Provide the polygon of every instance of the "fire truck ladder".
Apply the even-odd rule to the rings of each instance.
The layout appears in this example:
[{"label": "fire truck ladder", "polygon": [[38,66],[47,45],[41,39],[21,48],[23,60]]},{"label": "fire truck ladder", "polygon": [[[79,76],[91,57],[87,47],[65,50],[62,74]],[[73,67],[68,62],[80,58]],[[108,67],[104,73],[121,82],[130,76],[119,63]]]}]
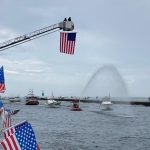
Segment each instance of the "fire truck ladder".
[{"label": "fire truck ladder", "polygon": [[74,24],[71,20],[71,17],[67,18],[69,19],[65,18],[64,21],[58,23],[44,28],[37,30],[27,34],[23,35],[7,41],[0,43],[0,51],[3,51],[7,49],[21,44],[32,40],[36,38],[38,38],[45,35],[49,34],[53,32],[55,32],[59,30],[68,31],[72,31],[74,28]]}]

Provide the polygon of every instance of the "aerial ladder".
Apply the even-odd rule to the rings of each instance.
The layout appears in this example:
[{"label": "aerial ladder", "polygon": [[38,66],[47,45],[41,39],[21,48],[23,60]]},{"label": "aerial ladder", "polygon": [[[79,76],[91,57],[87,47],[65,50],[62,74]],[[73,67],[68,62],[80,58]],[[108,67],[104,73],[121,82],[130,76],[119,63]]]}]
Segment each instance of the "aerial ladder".
[{"label": "aerial ladder", "polygon": [[52,31],[61,30],[66,31],[70,31],[74,30],[74,24],[71,19],[71,17],[67,18],[69,19],[66,18],[62,21],[56,24],[54,24],[50,26],[37,30],[27,34],[23,35],[7,41],[0,43],[0,51],[2,51],[7,49],[21,44],[32,40],[36,38],[38,38],[47,34],[51,33]]}]

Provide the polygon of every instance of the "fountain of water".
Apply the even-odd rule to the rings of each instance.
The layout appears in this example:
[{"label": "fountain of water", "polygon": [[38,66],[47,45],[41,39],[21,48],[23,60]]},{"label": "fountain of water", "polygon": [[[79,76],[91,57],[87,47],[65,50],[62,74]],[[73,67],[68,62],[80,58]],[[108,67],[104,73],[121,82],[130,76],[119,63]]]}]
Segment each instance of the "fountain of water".
[{"label": "fountain of water", "polygon": [[109,94],[110,92],[111,96],[118,97],[126,97],[128,96],[128,92],[127,87],[123,79],[118,71],[115,66],[108,64],[110,65],[104,65],[97,70],[91,77],[85,86],[81,94],[83,96],[89,96],[93,97],[98,96],[105,96]]}]

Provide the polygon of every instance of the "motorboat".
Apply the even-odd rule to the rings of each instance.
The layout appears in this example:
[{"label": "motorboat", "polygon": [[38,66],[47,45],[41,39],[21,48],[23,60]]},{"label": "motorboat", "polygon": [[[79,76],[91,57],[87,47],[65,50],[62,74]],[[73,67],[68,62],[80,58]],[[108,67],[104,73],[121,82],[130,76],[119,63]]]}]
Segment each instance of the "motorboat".
[{"label": "motorboat", "polygon": [[100,109],[105,110],[112,110],[112,106],[113,104],[110,99],[110,95],[109,97],[105,96],[106,97],[102,98],[102,100],[100,104]]},{"label": "motorboat", "polygon": [[52,98],[51,98],[47,100],[46,105],[47,105],[52,108],[56,108],[60,106],[61,105],[61,101],[57,101]]},{"label": "motorboat", "polygon": [[29,92],[27,96],[26,97],[26,105],[38,105],[39,104],[38,97],[33,94],[33,90],[29,90]]},{"label": "motorboat", "polygon": [[13,102],[11,103],[16,102],[20,102],[21,100],[22,99],[18,96],[16,97],[9,97],[9,102]]},{"label": "motorboat", "polygon": [[71,111],[82,111],[82,110],[79,106],[79,100],[75,100],[74,99],[73,104],[71,108]]}]

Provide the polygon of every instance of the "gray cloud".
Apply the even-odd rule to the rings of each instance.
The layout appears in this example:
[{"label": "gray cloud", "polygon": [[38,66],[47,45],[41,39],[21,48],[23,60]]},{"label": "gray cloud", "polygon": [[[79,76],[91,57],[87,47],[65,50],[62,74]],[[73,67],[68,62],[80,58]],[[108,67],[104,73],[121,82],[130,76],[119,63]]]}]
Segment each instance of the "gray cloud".
[{"label": "gray cloud", "polygon": [[[7,51],[0,52],[0,65],[4,65],[4,69],[6,70],[6,79],[7,89],[6,94],[16,94],[20,93],[22,95],[26,94],[29,88],[34,88],[37,93],[43,89],[51,94],[50,90],[54,89],[57,95],[75,95],[79,96],[84,86],[88,81],[89,78],[99,67],[109,63],[115,66],[125,80],[131,96],[149,96],[150,80],[149,75],[148,77],[150,64],[149,57],[150,54],[149,49],[150,46],[149,41],[150,29],[149,31],[150,21],[150,2],[146,0],[142,1],[132,0],[116,0],[112,1],[108,0],[80,1],[79,0],[73,1],[68,0],[60,1],[39,0],[35,2],[30,0],[22,1],[18,1],[2,0],[0,7],[1,18],[0,33],[0,41],[2,42],[10,39],[62,21],[66,17],[71,16],[75,24],[75,31],[77,31],[77,39],[75,55],[71,56],[59,53],[59,32],[54,33],[7,50]],[[18,89],[21,83],[22,88]]]}]

